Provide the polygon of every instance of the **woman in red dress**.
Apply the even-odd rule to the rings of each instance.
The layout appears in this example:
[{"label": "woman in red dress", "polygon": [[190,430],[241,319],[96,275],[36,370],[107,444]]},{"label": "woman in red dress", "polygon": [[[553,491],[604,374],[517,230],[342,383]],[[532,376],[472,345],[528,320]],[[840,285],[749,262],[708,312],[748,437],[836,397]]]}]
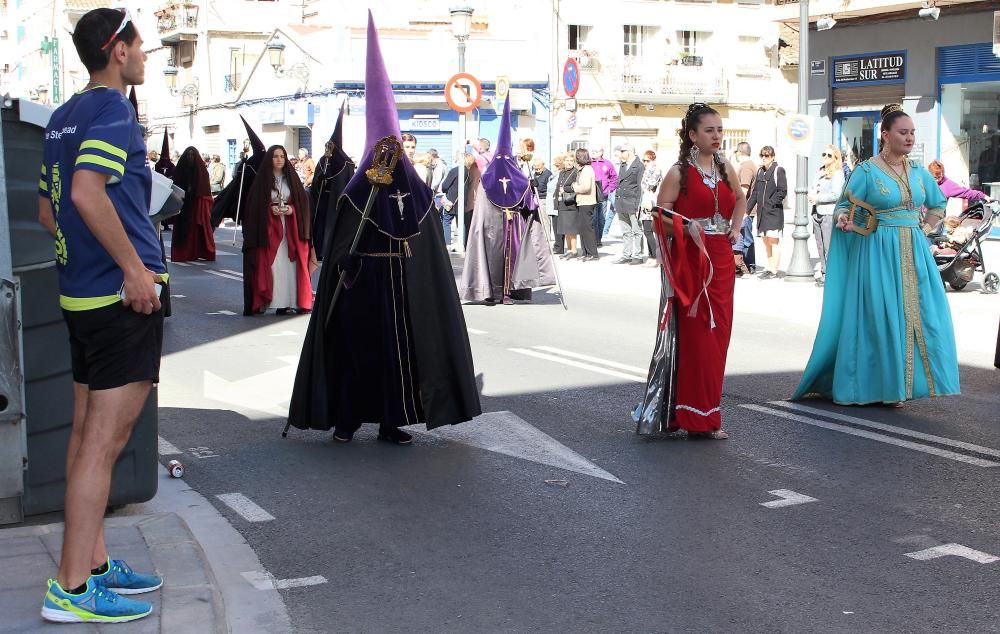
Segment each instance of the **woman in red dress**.
[{"label": "woman in red dress", "polygon": [[739,239],[746,203],[741,190],[736,171],[720,153],[723,136],[722,120],[717,111],[702,103],[691,104],[680,128],[681,149],[678,161],[667,173],[660,186],[654,218],[661,263],[661,309],[656,341],[644,398],[633,414],[639,434],[686,430],[689,437],[724,439],[729,436],[721,427],[721,401],[725,366],[732,328],[735,275],[731,246]]},{"label": "woman in red dress", "polygon": [[171,262],[184,262],[201,259],[215,262],[216,253],[213,229],[211,223],[211,211],[213,202],[207,168],[197,149],[189,146],[180,157],[173,174],[173,183],[185,191],[184,203],[181,211],[174,220],[171,241]]},{"label": "woman in red dress", "polygon": [[311,215],[307,195],[297,174],[288,162],[285,149],[277,144],[269,149],[250,191],[243,222],[244,284],[244,315],[255,315],[274,308],[279,315],[311,311],[313,303],[311,272],[318,265],[311,241]]}]

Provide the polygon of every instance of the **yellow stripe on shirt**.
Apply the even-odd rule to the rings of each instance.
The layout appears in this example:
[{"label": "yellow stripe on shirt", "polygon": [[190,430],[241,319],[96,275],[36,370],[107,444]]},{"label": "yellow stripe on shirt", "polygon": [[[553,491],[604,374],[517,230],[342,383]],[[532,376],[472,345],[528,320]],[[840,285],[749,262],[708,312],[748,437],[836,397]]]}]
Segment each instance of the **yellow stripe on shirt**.
[{"label": "yellow stripe on shirt", "polygon": [[79,149],[81,151],[88,149],[96,149],[117,157],[124,161],[127,160],[127,152],[115,146],[100,140],[86,140],[81,145]]},{"label": "yellow stripe on shirt", "polygon": [[76,161],[76,166],[85,163],[91,163],[111,169],[117,172],[120,176],[124,176],[124,165],[100,156],[89,154],[81,154]]},{"label": "yellow stripe on shirt", "polygon": [[40,179],[39,184],[39,188],[43,191],[48,192],[48,185],[46,181],[44,179]]},{"label": "yellow stripe on shirt", "polygon": [[112,295],[99,297],[77,298],[60,295],[59,299],[61,308],[65,310],[74,312],[81,311],[92,310],[109,306],[122,301],[118,295]]}]

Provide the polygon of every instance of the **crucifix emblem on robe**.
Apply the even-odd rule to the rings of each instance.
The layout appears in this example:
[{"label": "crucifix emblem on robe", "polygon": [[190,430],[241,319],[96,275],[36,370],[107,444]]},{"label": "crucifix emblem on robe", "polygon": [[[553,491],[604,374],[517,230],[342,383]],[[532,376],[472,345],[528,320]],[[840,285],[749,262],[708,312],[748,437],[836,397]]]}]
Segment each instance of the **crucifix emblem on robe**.
[{"label": "crucifix emblem on robe", "polygon": [[391,194],[390,197],[396,199],[401,219],[403,218],[404,214],[404,199],[410,195],[410,193],[404,193],[399,190],[395,194]]},{"label": "crucifix emblem on robe", "polygon": [[508,185],[511,181],[512,180],[506,177],[498,178],[498,183],[499,181],[502,185],[504,190],[505,195],[506,194],[508,189]]}]

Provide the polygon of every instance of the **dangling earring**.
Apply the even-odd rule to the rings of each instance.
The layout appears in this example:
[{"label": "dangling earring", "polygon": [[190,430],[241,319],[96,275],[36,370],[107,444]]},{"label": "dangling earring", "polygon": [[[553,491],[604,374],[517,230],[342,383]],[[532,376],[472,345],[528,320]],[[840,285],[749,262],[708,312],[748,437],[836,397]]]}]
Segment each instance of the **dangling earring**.
[{"label": "dangling earring", "polygon": [[690,160],[697,164],[700,156],[700,150],[697,145],[693,145],[690,150],[689,153]]}]

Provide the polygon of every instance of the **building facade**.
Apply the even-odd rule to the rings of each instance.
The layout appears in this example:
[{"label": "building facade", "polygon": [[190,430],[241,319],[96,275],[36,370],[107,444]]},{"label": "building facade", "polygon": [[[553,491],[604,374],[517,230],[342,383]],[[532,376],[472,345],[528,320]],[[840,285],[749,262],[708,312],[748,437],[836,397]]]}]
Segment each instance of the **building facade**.
[{"label": "building facade", "polygon": [[[619,0],[598,5],[566,0],[556,3],[557,25],[553,36],[558,54],[553,61],[555,137],[559,148],[602,146],[609,149],[627,140],[640,152],[651,149],[657,152],[660,165],[667,165],[678,155],[680,122],[691,102],[704,101],[720,110],[725,128],[724,151],[729,155],[740,141],[748,141],[755,151],[764,145],[775,145],[779,118],[795,105],[795,88],[783,78],[778,62],[779,29],[773,4],[759,0],[665,0],[653,1]],[[566,58],[576,59],[580,69],[579,91],[571,101],[560,82]]]}]

